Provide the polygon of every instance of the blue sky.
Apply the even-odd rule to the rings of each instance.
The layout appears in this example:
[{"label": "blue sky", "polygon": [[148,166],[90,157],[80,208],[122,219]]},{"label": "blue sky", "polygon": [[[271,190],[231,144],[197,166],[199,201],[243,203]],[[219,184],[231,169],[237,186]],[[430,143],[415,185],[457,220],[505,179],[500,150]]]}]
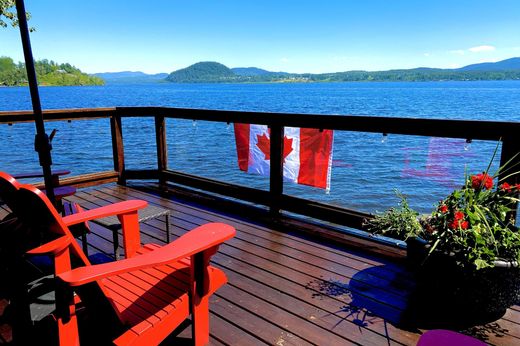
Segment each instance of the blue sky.
[{"label": "blue sky", "polygon": [[[315,1],[271,0],[162,0],[140,1],[105,0],[26,0],[26,7],[33,17],[30,24],[38,29],[31,36],[34,56],[38,59],[46,58],[61,62],[69,62],[87,73],[130,70],[150,73],[169,72],[200,61],[218,61],[230,67],[259,67],[274,71],[323,73],[352,70],[384,70],[396,68],[431,67],[452,68],[485,61],[496,61],[520,55],[520,0],[362,0]],[[0,56],[10,56],[16,61],[24,60],[17,29],[0,29]]]}]

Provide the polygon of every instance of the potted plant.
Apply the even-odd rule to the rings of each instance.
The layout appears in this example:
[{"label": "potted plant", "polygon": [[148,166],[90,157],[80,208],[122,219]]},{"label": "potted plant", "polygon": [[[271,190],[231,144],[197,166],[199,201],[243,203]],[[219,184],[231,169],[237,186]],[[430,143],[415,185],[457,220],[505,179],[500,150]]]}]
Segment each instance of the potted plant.
[{"label": "potted plant", "polygon": [[423,221],[425,219],[420,217],[418,212],[414,210],[410,207],[406,196],[397,190],[394,191],[399,199],[398,205],[387,210],[385,212],[376,214],[373,218],[364,220],[364,226],[367,231],[373,234],[377,234],[392,238],[398,239],[407,243],[407,252],[408,264],[414,267],[422,262],[427,253],[425,246],[427,243],[423,237],[424,232]]},{"label": "potted plant", "polygon": [[[412,262],[420,265],[416,266],[417,288],[415,300],[421,304],[428,316],[438,320],[447,320],[464,321],[468,323],[494,320],[505,313],[506,308],[520,301],[520,233],[515,225],[514,214],[512,206],[519,201],[520,184],[513,185],[498,179],[498,173],[502,172],[508,178],[519,172],[512,173],[503,167],[494,175],[488,174],[491,163],[486,171],[467,177],[463,186],[455,190],[437,204],[433,212],[427,217],[417,219],[418,213],[414,212],[402,198],[399,208],[394,208],[366,223],[369,231],[396,237],[403,240],[409,239],[414,236],[423,238],[424,242],[414,249],[408,249]],[[416,221],[421,225],[421,229],[416,228]]]},{"label": "potted plant", "polygon": [[409,206],[406,196],[396,190],[394,191],[400,200],[397,207],[392,207],[383,213],[377,214],[371,219],[364,220],[364,225],[366,230],[374,234],[378,234],[405,241],[409,238],[422,234],[423,230],[418,218],[419,214]]},{"label": "potted plant", "polygon": [[520,270],[517,265],[520,261],[520,234],[514,220],[511,206],[518,202],[519,184],[513,186],[505,182],[495,182],[498,178],[485,172],[467,177],[463,187],[455,190],[438,204],[431,216],[423,222],[427,253],[422,268],[418,271],[419,287],[425,295],[434,294],[437,298],[437,306],[454,309],[467,317],[489,319],[500,317],[508,307],[518,302],[520,297]]}]

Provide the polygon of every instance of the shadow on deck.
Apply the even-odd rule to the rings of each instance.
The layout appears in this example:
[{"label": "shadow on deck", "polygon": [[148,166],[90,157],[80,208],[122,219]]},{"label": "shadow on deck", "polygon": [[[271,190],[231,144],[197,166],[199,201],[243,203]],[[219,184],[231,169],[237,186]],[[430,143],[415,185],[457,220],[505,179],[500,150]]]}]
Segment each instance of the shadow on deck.
[{"label": "shadow on deck", "polygon": [[[237,229],[237,236],[220,247],[219,252],[213,258],[213,264],[226,272],[230,282],[211,297],[211,345],[253,345],[261,344],[284,345],[343,345],[347,344],[378,345],[402,344],[415,345],[422,331],[421,326],[409,317],[410,309],[409,302],[415,283],[412,275],[401,263],[360,251],[316,242],[287,227],[263,224],[229,212],[225,213],[179,199],[178,195],[159,193],[156,184],[140,184],[125,187],[113,184],[80,191],[70,199],[87,209],[127,199],[143,199],[154,205],[171,210],[170,227],[173,239],[202,224],[217,221],[230,224]],[[463,331],[495,345],[520,345],[520,305],[507,310],[501,319]],[[104,257],[113,255],[112,231],[91,222],[92,233],[88,237],[90,255]],[[157,218],[141,223],[141,238],[144,243],[165,243],[165,218]],[[184,328],[175,336],[170,337],[164,344],[190,342],[190,328]],[[0,319],[0,344],[9,342],[10,334],[7,322]],[[0,316],[6,304],[5,299],[0,307]]]}]

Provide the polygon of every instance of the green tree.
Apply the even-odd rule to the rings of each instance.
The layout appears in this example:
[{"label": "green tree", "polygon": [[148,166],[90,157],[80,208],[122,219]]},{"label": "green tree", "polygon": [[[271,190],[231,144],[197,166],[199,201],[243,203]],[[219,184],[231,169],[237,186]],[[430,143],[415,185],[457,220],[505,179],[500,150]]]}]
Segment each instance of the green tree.
[{"label": "green tree", "polygon": [[0,57],[0,85],[10,86],[18,84],[18,69],[16,65],[11,58],[7,57]]},{"label": "green tree", "polygon": [[[59,64],[51,60],[44,59],[35,62],[35,67],[39,82],[42,85],[103,85],[104,81],[98,77],[89,75],[82,73],[79,69],[68,63]],[[7,86],[14,86],[27,85],[27,80],[25,66],[22,62],[15,64],[10,57],[0,57],[0,85]]]},{"label": "green tree", "polygon": [[16,65],[12,59],[13,58],[3,56],[1,57],[0,58],[0,72],[7,70],[12,70],[16,69]]},{"label": "green tree", "polygon": [[[15,7],[15,0],[0,0],[0,27],[8,27],[9,23],[12,27],[16,27],[19,23]],[[26,12],[27,20],[29,20],[31,16],[29,12]],[[31,27],[29,30],[34,31],[35,29]]]}]

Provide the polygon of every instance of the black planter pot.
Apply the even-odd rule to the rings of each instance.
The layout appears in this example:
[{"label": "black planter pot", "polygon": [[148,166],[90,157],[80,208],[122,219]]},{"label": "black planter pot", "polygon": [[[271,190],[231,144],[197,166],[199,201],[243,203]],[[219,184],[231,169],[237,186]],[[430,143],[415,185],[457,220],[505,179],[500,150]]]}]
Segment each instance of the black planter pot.
[{"label": "black planter pot", "polygon": [[427,243],[424,239],[417,237],[411,237],[406,240],[407,248],[407,257],[406,262],[409,267],[414,270],[418,270],[426,259],[428,252]]},{"label": "black planter pot", "polygon": [[449,326],[464,327],[490,322],[503,316],[507,308],[520,302],[520,269],[515,262],[496,261],[494,267],[477,270],[470,270],[464,269],[457,265],[453,254],[434,253],[426,259],[429,249],[422,239],[406,242],[411,245],[408,249],[407,259],[410,267],[414,270],[417,286],[412,298],[412,304],[416,310],[414,316],[432,327],[445,327]]}]

